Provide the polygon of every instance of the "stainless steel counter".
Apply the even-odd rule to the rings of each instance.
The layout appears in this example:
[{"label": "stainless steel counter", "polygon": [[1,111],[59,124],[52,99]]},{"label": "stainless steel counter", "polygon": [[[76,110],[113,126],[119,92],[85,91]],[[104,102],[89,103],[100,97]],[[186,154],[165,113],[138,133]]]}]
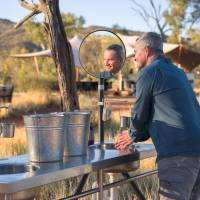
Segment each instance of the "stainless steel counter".
[{"label": "stainless steel counter", "polygon": [[[0,174],[0,194],[7,194],[25,190],[47,184],[84,174],[114,166],[116,165],[144,159],[151,157],[156,156],[156,154],[154,146],[150,144],[136,144],[136,151],[132,152],[120,152],[117,150],[109,149],[107,150],[96,148],[93,146],[89,147],[87,156],[75,157],[65,157],[62,162],[42,163],[31,163],[31,165],[35,165],[37,170],[33,170],[29,172],[25,172],[10,174]],[[30,164],[28,160],[28,155],[22,155],[18,156],[12,157],[0,161],[0,171],[3,164],[8,164],[23,165]]]}]

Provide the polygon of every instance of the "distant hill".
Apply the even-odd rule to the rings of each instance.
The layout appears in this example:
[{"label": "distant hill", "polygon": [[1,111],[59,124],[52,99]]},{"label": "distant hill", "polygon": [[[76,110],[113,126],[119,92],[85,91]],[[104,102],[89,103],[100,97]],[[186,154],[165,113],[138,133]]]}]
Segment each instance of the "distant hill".
[{"label": "distant hill", "polygon": [[112,28],[101,26],[88,26],[90,27],[85,27],[83,31],[84,34],[89,34],[89,33],[94,31],[97,30],[108,30],[112,31],[116,33],[118,33],[118,32],[125,35],[140,35],[144,32],[130,30],[128,29],[122,29],[118,30],[114,28]]},{"label": "distant hill", "polygon": [[38,48],[33,42],[25,40],[24,37],[24,31],[25,33],[23,26],[17,29],[14,28],[15,23],[9,20],[5,19],[0,19],[0,51],[10,51],[11,49],[20,48],[25,48],[29,50],[29,51],[33,51],[34,49],[38,49]]},{"label": "distant hill", "polygon": [[[12,49],[16,49],[25,48],[30,52],[40,50],[40,48],[34,44],[34,42],[26,40],[25,37],[25,31],[23,27],[24,26],[22,26],[17,29],[14,28],[15,23],[7,19],[0,19],[0,51],[11,51]],[[87,35],[87,34],[96,30],[110,30],[115,32],[119,32],[123,34],[123,33],[127,35],[140,35],[143,33],[141,32],[135,31],[124,29],[123,29],[119,31],[116,29],[100,26],[91,26],[87,27],[84,27],[81,34],[83,35]]]}]

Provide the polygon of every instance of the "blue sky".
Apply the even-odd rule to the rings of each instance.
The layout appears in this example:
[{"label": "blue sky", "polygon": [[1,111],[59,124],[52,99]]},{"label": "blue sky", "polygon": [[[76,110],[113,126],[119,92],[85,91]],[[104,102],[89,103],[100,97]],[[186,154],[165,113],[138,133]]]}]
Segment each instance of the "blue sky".
[{"label": "blue sky", "polygon": [[[133,30],[146,31],[150,31],[149,27],[145,24],[143,20],[133,12],[131,8],[133,5],[131,0],[60,0],[60,10],[66,13],[71,12],[78,16],[82,15],[86,21],[86,26],[91,25],[99,25],[111,27],[113,24],[117,24],[123,27]],[[0,18],[6,18],[16,22],[16,21],[20,20],[24,16],[30,12],[23,8],[19,5],[18,0],[3,0],[0,5]],[[162,8],[165,9],[167,8],[168,0],[154,0],[157,5],[161,3]],[[149,7],[148,0],[138,0],[138,2],[142,2],[143,6],[147,8]],[[44,18],[40,13],[40,16],[36,18],[40,21]],[[33,1],[37,3],[37,0]]]}]

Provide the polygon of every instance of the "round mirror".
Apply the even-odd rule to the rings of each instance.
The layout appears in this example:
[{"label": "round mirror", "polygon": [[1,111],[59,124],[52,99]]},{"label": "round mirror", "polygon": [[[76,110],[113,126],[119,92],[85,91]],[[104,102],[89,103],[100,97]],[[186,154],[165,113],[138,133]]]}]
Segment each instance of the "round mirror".
[{"label": "round mirror", "polygon": [[119,36],[112,32],[107,30],[98,30],[88,34],[83,40],[80,46],[79,52],[79,56],[80,62],[85,71],[92,76],[98,78],[109,78],[118,73],[122,68],[125,62],[126,54],[125,47],[122,41]]}]

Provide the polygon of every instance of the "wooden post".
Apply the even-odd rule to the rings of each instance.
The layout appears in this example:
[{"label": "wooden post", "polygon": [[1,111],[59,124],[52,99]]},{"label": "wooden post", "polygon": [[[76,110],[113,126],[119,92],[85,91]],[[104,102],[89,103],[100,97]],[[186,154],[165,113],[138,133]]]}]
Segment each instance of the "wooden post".
[{"label": "wooden post", "polygon": [[72,111],[79,108],[78,95],[77,97],[76,76],[75,67],[72,50],[70,43],[68,42],[66,34],[62,20],[59,8],[59,0],[39,0],[40,4],[30,3],[25,0],[18,0],[22,7],[32,11],[15,25],[16,28],[20,26],[27,20],[33,16],[39,13],[44,13],[45,19],[44,23],[46,32],[48,33],[50,45],[54,61],[56,66],[58,78],[58,82],[61,96],[62,111]]},{"label": "wooden post", "polygon": [[32,57],[34,58],[34,61],[37,75],[41,74],[40,73],[38,62],[37,57],[36,56]]}]

